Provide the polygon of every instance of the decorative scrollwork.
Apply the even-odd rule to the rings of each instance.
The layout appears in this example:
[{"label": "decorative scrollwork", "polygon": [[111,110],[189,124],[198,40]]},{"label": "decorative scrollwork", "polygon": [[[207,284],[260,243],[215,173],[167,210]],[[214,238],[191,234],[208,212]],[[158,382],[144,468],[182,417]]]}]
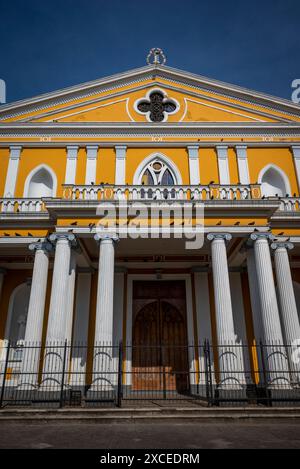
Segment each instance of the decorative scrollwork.
[{"label": "decorative scrollwork", "polygon": [[142,100],[137,104],[137,108],[140,113],[144,113],[149,115],[149,119],[153,122],[161,122],[166,120],[166,114],[174,113],[177,109],[177,106],[175,102],[165,97],[163,93],[159,91],[154,91],[150,93],[149,97]]}]

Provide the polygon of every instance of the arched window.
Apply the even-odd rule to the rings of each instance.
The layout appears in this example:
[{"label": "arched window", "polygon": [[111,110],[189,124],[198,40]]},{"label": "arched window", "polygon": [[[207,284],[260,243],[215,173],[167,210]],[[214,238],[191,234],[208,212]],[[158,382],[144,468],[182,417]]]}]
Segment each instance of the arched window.
[{"label": "arched window", "polygon": [[170,169],[165,163],[158,159],[155,159],[147,165],[142,174],[141,179],[141,183],[145,185],[175,185],[175,178],[172,173]]},{"label": "arched window", "polygon": [[24,197],[32,198],[55,197],[57,184],[56,176],[52,170],[48,166],[43,165],[34,169],[28,176],[25,183],[24,193]]},{"label": "arched window", "polygon": [[283,171],[276,167],[270,165],[262,170],[260,174],[258,182],[261,184],[262,195],[266,197],[270,197],[275,196],[284,197],[288,194],[289,196],[291,193],[289,181],[287,177],[283,172]]}]

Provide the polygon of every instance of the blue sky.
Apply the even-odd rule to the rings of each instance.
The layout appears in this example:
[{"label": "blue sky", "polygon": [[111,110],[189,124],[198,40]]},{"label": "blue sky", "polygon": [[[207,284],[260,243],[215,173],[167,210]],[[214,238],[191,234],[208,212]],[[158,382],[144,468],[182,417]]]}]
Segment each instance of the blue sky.
[{"label": "blue sky", "polygon": [[300,0],[222,0],[138,0],[0,0],[0,77],[6,81],[8,102],[41,94],[145,65],[145,59],[150,47],[160,47],[166,52],[168,65],[231,83],[290,99],[292,79],[300,78],[300,43],[299,36]]}]

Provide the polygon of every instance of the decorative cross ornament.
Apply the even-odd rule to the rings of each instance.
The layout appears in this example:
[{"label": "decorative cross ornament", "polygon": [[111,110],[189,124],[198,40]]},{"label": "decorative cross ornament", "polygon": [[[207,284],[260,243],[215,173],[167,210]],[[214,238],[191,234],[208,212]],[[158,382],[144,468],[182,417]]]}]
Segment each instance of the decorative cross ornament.
[{"label": "decorative cross ornament", "polygon": [[166,62],[166,57],[162,49],[158,48],[152,48],[149,52],[149,53],[146,60],[148,65],[152,65],[150,64],[157,65],[164,65]]},{"label": "decorative cross ornament", "polygon": [[152,90],[146,97],[138,101],[136,108],[140,114],[146,114],[148,120],[155,122],[162,122],[167,120],[168,114],[173,114],[178,110],[179,106],[175,100],[167,98],[163,92],[159,90]]}]

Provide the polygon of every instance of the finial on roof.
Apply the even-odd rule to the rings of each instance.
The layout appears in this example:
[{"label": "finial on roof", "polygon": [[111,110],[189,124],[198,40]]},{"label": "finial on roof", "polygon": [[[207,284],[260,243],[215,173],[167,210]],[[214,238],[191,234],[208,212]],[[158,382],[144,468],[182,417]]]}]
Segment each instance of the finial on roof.
[{"label": "finial on roof", "polygon": [[148,65],[164,65],[166,62],[166,57],[162,49],[158,48],[152,48],[149,52],[149,53],[146,60]]}]

